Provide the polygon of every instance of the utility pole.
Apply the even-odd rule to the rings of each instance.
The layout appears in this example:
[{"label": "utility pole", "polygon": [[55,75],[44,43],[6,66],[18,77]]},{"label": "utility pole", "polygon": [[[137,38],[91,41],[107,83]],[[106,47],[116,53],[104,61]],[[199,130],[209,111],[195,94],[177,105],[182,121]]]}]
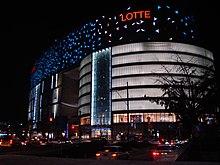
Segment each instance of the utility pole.
[{"label": "utility pole", "polygon": [[78,123],[79,121],[78,126],[78,134],[79,140],[81,143],[81,122],[80,124],[81,120],[80,121],[81,117],[81,111],[78,111]]},{"label": "utility pole", "polygon": [[130,128],[129,117],[129,96],[128,85],[128,81],[127,83],[127,89],[126,87],[127,91],[127,127],[128,125],[127,132],[127,140],[129,141]]}]

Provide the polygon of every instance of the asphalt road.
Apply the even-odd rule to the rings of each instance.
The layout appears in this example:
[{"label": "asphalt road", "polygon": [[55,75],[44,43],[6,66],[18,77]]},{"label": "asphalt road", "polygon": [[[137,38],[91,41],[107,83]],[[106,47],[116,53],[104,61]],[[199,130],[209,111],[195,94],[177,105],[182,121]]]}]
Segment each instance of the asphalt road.
[{"label": "asphalt road", "polygon": [[192,161],[194,162],[188,161],[176,162],[162,161],[160,162],[150,161],[138,160],[140,161],[134,160],[103,160],[87,159],[83,159],[65,158],[49,157],[37,156],[17,155],[0,155],[0,165],[147,165],[196,165],[219,165],[219,162],[200,162]]},{"label": "asphalt road", "polygon": [[18,149],[6,149],[4,152],[0,151],[0,165],[46,165],[65,165],[72,164],[76,165],[78,164],[82,165],[84,164],[88,165],[103,164],[107,165],[110,164],[112,165],[117,164],[123,165],[124,164],[128,165],[132,164],[145,164],[152,165],[150,164],[164,165],[168,164],[187,165],[220,165],[220,140],[216,141],[210,141],[206,140],[202,140],[193,141],[188,151],[183,160],[175,161],[176,162],[170,161],[152,161],[150,154],[151,147],[132,147],[132,153],[129,160],[120,160],[112,161],[96,160],[94,154],[91,149],[91,148],[95,149],[94,146],[85,146],[80,149],[73,145],[56,145],[52,147],[50,146],[25,147]]}]

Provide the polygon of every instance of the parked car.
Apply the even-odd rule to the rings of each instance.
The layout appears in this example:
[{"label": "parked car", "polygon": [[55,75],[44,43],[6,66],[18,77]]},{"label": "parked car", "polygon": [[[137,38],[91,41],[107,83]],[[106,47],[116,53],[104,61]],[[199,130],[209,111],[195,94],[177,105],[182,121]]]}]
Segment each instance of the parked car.
[{"label": "parked car", "polygon": [[96,158],[99,159],[129,159],[130,153],[122,146],[112,145],[114,146],[105,146],[100,150],[96,153]]}]

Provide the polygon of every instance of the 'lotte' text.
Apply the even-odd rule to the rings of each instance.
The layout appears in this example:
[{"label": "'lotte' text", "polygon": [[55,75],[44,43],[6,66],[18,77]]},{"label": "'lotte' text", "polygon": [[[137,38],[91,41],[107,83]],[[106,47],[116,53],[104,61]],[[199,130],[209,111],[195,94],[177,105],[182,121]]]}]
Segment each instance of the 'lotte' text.
[{"label": "'lotte' text", "polygon": [[150,14],[150,10],[145,10],[147,11],[140,11],[130,12],[124,15],[125,14],[122,14],[120,15],[121,19],[121,21],[129,21],[133,19],[140,19],[144,18],[148,19],[151,18]]}]

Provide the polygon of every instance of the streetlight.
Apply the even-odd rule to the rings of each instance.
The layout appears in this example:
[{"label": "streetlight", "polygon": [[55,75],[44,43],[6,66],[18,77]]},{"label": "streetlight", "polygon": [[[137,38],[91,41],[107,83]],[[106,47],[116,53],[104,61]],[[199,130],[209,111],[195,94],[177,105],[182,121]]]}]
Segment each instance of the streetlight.
[{"label": "streetlight", "polygon": [[126,87],[127,93],[127,122],[128,126],[127,131],[128,132],[127,135],[127,140],[129,141],[130,125],[129,120],[129,96],[128,85],[128,81],[127,83],[127,89]]},{"label": "streetlight", "polygon": [[81,126],[80,128],[81,124],[80,121],[81,123],[80,117],[81,119],[81,111],[78,111],[78,115],[79,121],[78,120],[79,124],[78,129],[78,136],[80,141],[81,139]]}]

